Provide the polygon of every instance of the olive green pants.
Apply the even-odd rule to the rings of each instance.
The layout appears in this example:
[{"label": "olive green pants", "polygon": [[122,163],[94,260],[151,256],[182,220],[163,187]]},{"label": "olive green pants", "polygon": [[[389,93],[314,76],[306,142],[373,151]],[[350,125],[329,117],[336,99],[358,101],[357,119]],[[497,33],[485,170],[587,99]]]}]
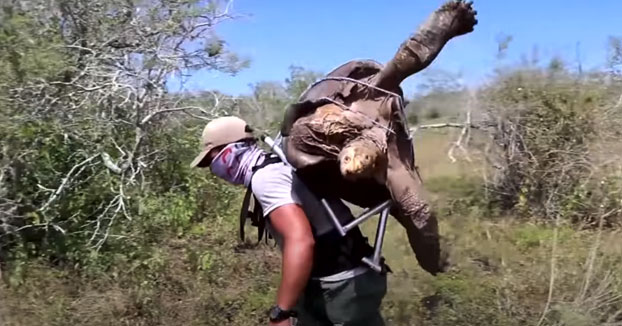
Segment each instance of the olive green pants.
[{"label": "olive green pants", "polygon": [[330,282],[311,280],[297,305],[298,319],[297,326],[356,326],[360,325],[371,326],[383,326],[384,322],[380,313],[380,306],[387,289],[387,281],[386,274],[381,275],[373,271],[369,271],[353,278],[341,281]]}]

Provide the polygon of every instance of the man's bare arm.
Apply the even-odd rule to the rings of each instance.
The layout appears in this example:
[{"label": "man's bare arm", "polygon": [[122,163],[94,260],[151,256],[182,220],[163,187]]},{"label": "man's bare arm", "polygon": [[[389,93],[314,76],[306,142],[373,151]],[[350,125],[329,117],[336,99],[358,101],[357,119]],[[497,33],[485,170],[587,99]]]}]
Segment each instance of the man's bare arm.
[{"label": "man's bare arm", "polygon": [[270,213],[270,222],[274,228],[283,238],[282,277],[277,296],[277,304],[283,309],[289,310],[293,308],[306,285],[311,273],[314,249],[314,240],[310,225],[305,213],[300,206],[293,204],[287,204],[276,209]]}]

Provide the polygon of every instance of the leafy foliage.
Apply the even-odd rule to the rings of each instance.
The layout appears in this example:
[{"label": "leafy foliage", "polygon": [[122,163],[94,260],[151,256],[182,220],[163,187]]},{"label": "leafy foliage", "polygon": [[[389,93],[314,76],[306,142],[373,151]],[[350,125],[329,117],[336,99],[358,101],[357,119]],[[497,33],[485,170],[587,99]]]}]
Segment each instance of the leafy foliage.
[{"label": "leafy foliage", "polygon": [[[0,260],[20,267],[20,259],[43,257],[56,264],[88,264],[95,253],[111,248],[118,249],[130,239],[138,239],[133,248],[170,228],[185,232],[192,220],[198,220],[221,206],[206,203],[215,199],[224,204],[219,194],[232,195],[230,189],[187,168],[196,150],[197,121],[170,116],[175,112],[208,118],[218,114],[215,102],[208,106],[186,105],[185,94],[169,94],[166,84],[170,77],[203,69],[234,73],[246,66],[247,62],[237,58],[214,33],[214,26],[234,17],[228,3],[216,1],[85,1],[77,0],[54,2],[30,0],[3,4],[0,46],[0,105],[2,149],[0,157]],[[178,143],[171,147],[171,138]]]}]

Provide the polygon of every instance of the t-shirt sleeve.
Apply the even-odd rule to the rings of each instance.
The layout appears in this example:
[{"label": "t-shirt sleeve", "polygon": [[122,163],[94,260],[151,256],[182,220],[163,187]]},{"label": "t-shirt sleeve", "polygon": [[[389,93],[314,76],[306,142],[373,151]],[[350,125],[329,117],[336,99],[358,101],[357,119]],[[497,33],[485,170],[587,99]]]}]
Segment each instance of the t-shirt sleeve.
[{"label": "t-shirt sleeve", "polygon": [[302,205],[301,201],[296,195],[292,189],[292,169],[281,163],[277,163],[268,165],[255,173],[251,181],[251,190],[259,202],[262,207],[264,216],[268,216],[274,209],[287,204],[295,204]]}]

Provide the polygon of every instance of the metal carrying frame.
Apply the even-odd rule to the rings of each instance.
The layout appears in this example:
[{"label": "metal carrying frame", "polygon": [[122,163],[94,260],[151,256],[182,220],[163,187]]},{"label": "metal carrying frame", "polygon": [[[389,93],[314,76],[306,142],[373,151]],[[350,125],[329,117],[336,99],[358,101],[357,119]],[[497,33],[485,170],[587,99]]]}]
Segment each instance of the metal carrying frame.
[{"label": "metal carrying frame", "polygon": [[[375,271],[379,273],[383,271],[381,252],[385,234],[388,217],[392,203],[392,201],[388,200],[372,208],[365,209],[361,214],[345,226],[340,223],[335,214],[326,200],[322,197],[321,201],[335,227],[341,236],[345,236],[347,232],[365,221],[374,215],[379,213],[380,217],[376,232],[374,244],[374,251],[372,256],[362,258],[362,261]],[[308,86],[306,90],[302,93],[301,98],[305,96],[308,91],[320,83],[327,81],[337,81],[354,83],[384,93],[389,97],[393,97],[397,99],[399,107],[398,113],[402,121],[407,121],[404,111],[404,103],[401,95],[360,80],[352,78],[340,76],[331,76],[322,78]],[[287,164],[295,170],[295,168],[287,161],[281,146],[282,135],[279,133],[275,140],[266,136],[261,138],[272,150],[276,154]],[[328,100],[339,107],[344,110],[351,110],[345,105],[328,97],[323,97],[323,99]],[[391,133],[395,133],[394,131],[377,123],[378,122],[366,116],[375,125],[384,129]],[[405,130],[408,140],[412,142],[412,135],[409,129],[405,127]],[[414,162],[414,152],[411,152],[412,159]]]},{"label": "metal carrying frame", "polygon": [[[392,203],[392,201],[388,200],[372,208],[367,208],[357,217],[346,225],[342,225],[326,200],[322,197],[321,201],[338,233],[343,237],[352,229],[364,222],[376,214],[380,214],[374,242],[374,251],[372,257],[363,257],[361,261],[370,267],[370,268],[379,273],[383,272],[382,258],[381,254],[388,217]],[[274,140],[268,136],[264,136],[260,139],[266,143],[275,154],[286,164],[295,170],[295,168],[288,162],[280,145],[282,138],[280,134]]]}]

